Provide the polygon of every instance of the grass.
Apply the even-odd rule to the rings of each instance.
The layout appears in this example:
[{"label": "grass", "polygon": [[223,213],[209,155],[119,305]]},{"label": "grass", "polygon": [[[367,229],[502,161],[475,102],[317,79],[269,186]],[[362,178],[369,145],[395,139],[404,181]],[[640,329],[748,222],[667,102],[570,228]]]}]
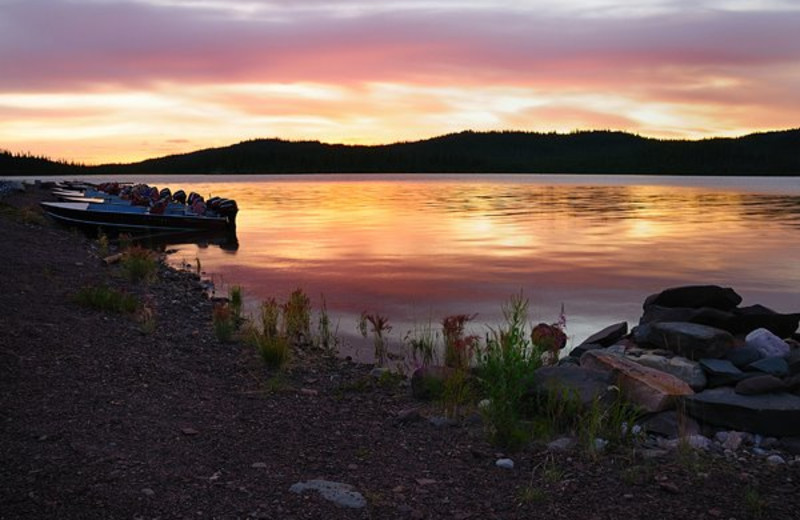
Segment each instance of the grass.
[{"label": "grass", "polygon": [[487,336],[486,344],[478,359],[478,371],[483,392],[491,404],[483,409],[490,438],[493,443],[509,449],[520,448],[529,438],[531,433],[522,427],[523,397],[527,390],[534,370],[540,366],[541,352],[530,343],[526,329],[528,302],[521,293],[511,298],[502,308],[505,321],[504,325]]},{"label": "grass", "polygon": [[325,296],[321,296],[321,303],[318,315],[317,326],[317,335],[315,339],[315,345],[325,351],[331,353],[335,353],[338,349],[339,344],[338,333],[338,321],[335,327],[332,327],[331,320],[328,314]]},{"label": "grass", "polygon": [[456,369],[444,379],[440,399],[445,417],[450,418],[457,418],[461,416],[462,412],[465,408],[471,408],[476,400],[476,390],[470,377],[468,372],[463,369]]},{"label": "grass", "polygon": [[87,286],[82,288],[75,296],[75,301],[79,304],[83,306],[107,312],[122,313],[135,313],[141,304],[135,296],[116,290],[104,285],[97,286]]},{"label": "grass", "polygon": [[243,293],[241,285],[234,285],[229,288],[228,294],[230,310],[233,318],[236,323],[240,323],[242,321],[243,301]]},{"label": "grass", "polygon": [[266,365],[271,368],[284,368],[290,357],[290,342],[288,337],[282,334],[276,334],[266,333],[252,325],[245,330],[244,337],[245,343],[255,348]]},{"label": "grass", "polygon": [[289,300],[283,305],[283,315],[285,330],[288,337],[297,345],[305,345],[310,338],[311,308],[310,299],[302,290],[298,288],[290,295]]},{"label": "grass", "polygon": [[212,314],[212,320],[215,337],[222,342],[230,342],[236,329],[236,322],[229,305],[225,303],[218,303],[213,307]]},{"label": "grass", "polygon": [[123,255],[121,261],[121,266],[123,273],[128,280],[134,283],[151,281],[156,277],[158,266],[158,261],[156,255],[149,249],[139,246],[130,246],[123,251]]},{"label": "grass", "polygon": [[378,366],[385,366],[388,352],[385,335],[392,330],[387,317],[377,314],[369,314],[363,311],[358,326],[358,330],[364,338],[368,338],[370,326],[372,331],[375,361]]},{"label": "grass", "polygon": [[439,333],[433,330],[432,321],[428,320],[424,325],[415,325],[414,330],[407,333],[404,339],[404,343],[411,352],[412,359],[423,366],[430,366],[438,363],[437,346],[439,337]]}]

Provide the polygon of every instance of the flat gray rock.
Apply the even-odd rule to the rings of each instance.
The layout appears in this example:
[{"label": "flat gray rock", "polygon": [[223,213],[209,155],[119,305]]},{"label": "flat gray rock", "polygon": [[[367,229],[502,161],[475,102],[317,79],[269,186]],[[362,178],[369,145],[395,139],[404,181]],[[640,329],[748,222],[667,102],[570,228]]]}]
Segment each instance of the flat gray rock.
[{"label": "flat gray rock", "polygon": [[585,406],[590,406],[595,398],[604,401],[611,399],[609,387],[614,381],[612,376],[608,372],[580,367],[572,366],[553,366],[538,368],[533,379],[534,383],[528,390],[528,395],[539,395],[549,393],[561,393],[577,399]]},{"label": "flat gray rock", "polygon": [[774,376],[781,377],[789,375],[789,366],[785,359],[781,357],[768,357],[759,360],[748,365],[747,369],[756,371]]},{"label": "flat gray rock", "polygon": [[744,395],[755,395],[776,392],[782,392],[787,389],[786,384],[780,379],[772,375],[765,374],[746,379],[739,382],[735,387],[736,393]]},{"label": "flat gray rock", "polygon": [[299,482],[294,484],[290,487],[290,491],[299,494],[309,491],[318,491],[322,497],[336,504],[341,507],[360,509],[366,507],[366,500],[363,495],[353,490],[353,486],[347,484],[318,479],[305,482]]},{"label": "flat gray rock", "polygon": [[720,387],[683,397],[687,413],[702,422],[717,426],[777,437],[796,436],[800,435],[800,396],[783,392],[758,395],[739,395],[730,387]]},{"label": "flat gray rock", "polygon": [[625,336],[628,332],[628,326],[627,322],[620,322],[609,326],[595,333],[586,339],[581,345],[588,344],[597,344],[603,347],[607,347],[612,345]]},{"label": "flat gray rock", "polygon": [[637,341],[646,345],[669,350],[677,354],[693,360],[704,358],[720,358],[733,348],[735,341],[734,337],[726,331],[709,326],[685,322],[659,322],[638,327]]}]

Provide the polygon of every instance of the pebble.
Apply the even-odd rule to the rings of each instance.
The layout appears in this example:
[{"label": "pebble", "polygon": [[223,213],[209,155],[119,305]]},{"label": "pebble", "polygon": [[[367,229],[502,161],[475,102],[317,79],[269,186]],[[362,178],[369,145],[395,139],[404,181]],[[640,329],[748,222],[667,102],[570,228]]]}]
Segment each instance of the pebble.
[{"label": "pebble", "polygon": [[149,496],[154,496],[155,494],[154,490],[153,490],[149,488],[143,488],[141,491],[144,495]]},{"label": "pebble", "polygon": [[256,462],[251,465],[252,468],[263,469],[268,467],[266,463],[262,462]]},{"label": "pebble", "polygon": [[781,456],[777,455],[771,455],[765,460],[771,465],[781,465],[786,464],[786,461]]},{"label": "pebble", "polygon": [[508,458],[501,458],[496,461],[495,465],[500,468],[507,469],[513,469],[514,467],[514,462],[512,459]]}]

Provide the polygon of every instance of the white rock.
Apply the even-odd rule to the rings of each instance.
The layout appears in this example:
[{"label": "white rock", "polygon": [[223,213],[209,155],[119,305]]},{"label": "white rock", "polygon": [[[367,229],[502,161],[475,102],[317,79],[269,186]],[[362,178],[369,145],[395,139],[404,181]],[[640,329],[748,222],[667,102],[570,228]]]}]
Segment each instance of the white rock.
[{"label": "white rock", "polygon": [[786,462],[781,456],[777,455],[772,455],[766,458],[767,462],[768,463],[772,465],[782,465],[786,463]]},{"label": "white rock", "polygon": [[573,438],[567,437],[562,437],[551,442],[547,444],[547,448],[552,451],[567,451],[571,449],[575,442]]},{"label": "white rock", "polygon": [[501,458],[496,461],[496,466],[500,468],[507,469],[513,469],[514,467],[514,463],[512,459],[508,458]]},{"label": "white rock", "polygon": [[756,349],[766,357],[783,357],[789,354],[790,350],[790,346],[783,340],[768,330],[763,328],[759,328],[749,333],[746,337],[746,344]]}]

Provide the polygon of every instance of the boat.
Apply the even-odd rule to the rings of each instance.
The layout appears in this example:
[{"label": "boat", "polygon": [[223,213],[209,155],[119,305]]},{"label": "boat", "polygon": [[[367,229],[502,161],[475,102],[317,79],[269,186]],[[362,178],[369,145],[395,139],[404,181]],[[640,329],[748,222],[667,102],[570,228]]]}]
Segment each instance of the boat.
[{"label": "boat", "polygon": [[104,185],[68,186],[57,186],[52,193],[60,202],[40,202],[42,209],[49,216],[64,223],[94,230],[101,227],[104,231],[134,233],[179,232],[235,232],[235,224],[238,208],[236,201],[215,197],[206,201],[199,194],[191,193],[188,198],[181,189],[173,195],[169,189],[158,190],[147,185],[121,186],[113,182]]},{"label": "boat", "polygon": [[107,228],[123,232],[180,231],[224,231],[235,227],[235,220],[233,216],[194,214],[188,208],[182,212],[168,210],[161,213],[152,213],[148,207],[125,204],[115,204],[91,202],[41,202],[40,204],[46,214],[55,219],[72,225]]}]

